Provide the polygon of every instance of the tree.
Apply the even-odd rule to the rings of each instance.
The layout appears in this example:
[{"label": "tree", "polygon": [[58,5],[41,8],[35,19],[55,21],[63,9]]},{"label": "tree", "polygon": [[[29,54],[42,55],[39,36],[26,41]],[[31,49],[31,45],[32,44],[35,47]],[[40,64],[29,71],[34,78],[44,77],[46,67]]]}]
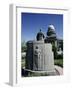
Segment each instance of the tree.
[{"label": "tree", "polygon": [[57,59],[57,46],[56,48],[54,43],[52,43],[52,50],[54,53],[54,59]]},{"label": "tree", "polygon": [[22,41],[21,46],[21,52],[26,52],[27,48],[26,43],[25,41]]}]

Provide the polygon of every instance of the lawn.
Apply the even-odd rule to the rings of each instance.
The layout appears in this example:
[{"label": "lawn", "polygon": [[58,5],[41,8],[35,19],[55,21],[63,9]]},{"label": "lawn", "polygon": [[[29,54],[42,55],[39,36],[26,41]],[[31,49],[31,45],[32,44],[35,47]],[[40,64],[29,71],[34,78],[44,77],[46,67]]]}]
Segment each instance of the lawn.
[{"label": "lawn", "polygon": [[59,66],[63,67],[63,59],[55,59],[54,62],[54,64]]}]

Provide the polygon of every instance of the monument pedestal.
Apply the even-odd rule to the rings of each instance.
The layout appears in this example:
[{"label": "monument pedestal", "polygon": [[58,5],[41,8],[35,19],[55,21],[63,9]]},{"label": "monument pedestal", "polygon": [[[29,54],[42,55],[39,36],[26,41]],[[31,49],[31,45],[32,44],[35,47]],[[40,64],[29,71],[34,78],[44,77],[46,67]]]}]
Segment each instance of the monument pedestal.
[{"label": "monument pedestal", "polygon": [[[50,76],[63,75],[59,73],[61,72],[59,71],[55,68],[54,67],[54,71],[37,71],[29,70],[24,68],[23,71],[23,73],[27,73],[22,75],[27,77],[40,76]],[[59,68],[63,69],[61,67]],[[58,67],[58,66],[57,65],[57,67]],[[62,70],[62,71],[63,71],[64,70]]]},{"label": "monument pedestal", "polygon": [[36,76],[34,75],[38,76],[36,75],[40,76],[44,76],[48,75],[46,76],[51,75],[55,75],[54,60],[52,49],[52,45],[48,43],[44,43],[44,41],[35,41],[31,42],[28,42],[27,45],[27,53],[26,57],[27,55],[26,62],[26,66],[25,71],[29,73],[28,74]]}]

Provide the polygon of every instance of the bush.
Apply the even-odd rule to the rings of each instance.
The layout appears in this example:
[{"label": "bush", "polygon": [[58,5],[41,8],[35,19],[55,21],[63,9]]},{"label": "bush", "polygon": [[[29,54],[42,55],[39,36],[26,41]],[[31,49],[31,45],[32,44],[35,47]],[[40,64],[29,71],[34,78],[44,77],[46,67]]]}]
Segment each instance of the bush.
[{"label": "bush", "polygon": [[63,59],[63,55],[57,55],[57,59]]},{"label": "bush", "polygon": [[21,52],[26,52],[27,51],[27,47],[23,47],[22,45],[21,50]]}]

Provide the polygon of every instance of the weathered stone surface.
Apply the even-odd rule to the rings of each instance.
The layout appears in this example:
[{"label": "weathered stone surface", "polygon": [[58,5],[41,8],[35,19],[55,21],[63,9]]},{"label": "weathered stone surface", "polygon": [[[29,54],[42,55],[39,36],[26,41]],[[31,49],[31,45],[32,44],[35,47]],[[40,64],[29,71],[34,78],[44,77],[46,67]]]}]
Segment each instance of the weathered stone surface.
[{"label": "weathered stone surface", "polygon": [[26,69],[32,70],[35,71],[40,71],[42,73],[41,71],[43,71],[44,74],[44,70],[46,74],[46,70],[48,74],[55,72],[54,71],[54,59],[52,49],[52,45],[48,43],[44,43],[44,41],[34,41],[32,42],[28,42],[27,45],[28,49],[27,47],[27,53],[26,57],[27,55],[26,65]]},{"label": "weathered stone surface", "polygon": [[47,71],[53,71],[54,69],[54,59],[52,49],[52,45],[50,44],[44,44],[44,70]]},{"label": "weathered stone surface", "polygon": [[25,65],[26,69],[28,69],[32,70],[33,68],[33,42],[32,41],[28,41],[27,44],[27,48],[26,61],[26,67]]},{"label": "weathered stone surface", "polygon": [[44,66],[44,41],[34,41],[33,44],[33,70],[41,70],[39,71],[43,70]]}]

